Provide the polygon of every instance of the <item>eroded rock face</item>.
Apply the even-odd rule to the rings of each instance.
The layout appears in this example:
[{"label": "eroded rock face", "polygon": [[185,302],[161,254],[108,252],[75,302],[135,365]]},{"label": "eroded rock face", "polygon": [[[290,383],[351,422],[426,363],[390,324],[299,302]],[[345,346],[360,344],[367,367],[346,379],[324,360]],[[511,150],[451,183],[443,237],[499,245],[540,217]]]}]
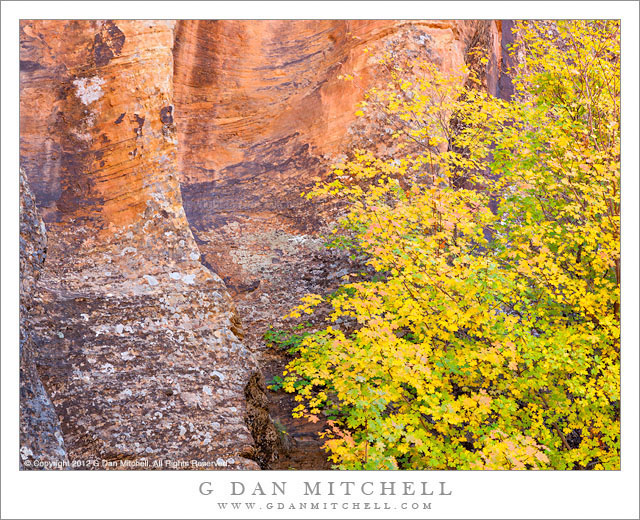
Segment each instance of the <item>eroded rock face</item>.
[{"label": "eroded rock face", "polygon": [[[385,80],[375,56],[398,51],[431,60],[450,72],[469,60],[469,48],[480,44],[490,59],[479,70],[485,88],[496,94],[510,86],[502,74],[503,24],[492,21],[106,21],[23,21],[21,25],[21,159],[48,229],[49,247],[30,324],[39,372],[60,420],[66,449],[71,460],[94,458],[106,461],[177,460],[234,460],[233,468],[267,467],[277,458],[278,440],[266,410],[263,387],[254,353],[261,348],[261,335],[306,292],[318,292],[338,283],[349,262],[339,254],[326,252],[317,233],[335,217],[335,208],[319,207],[299,197],[337,158],[372,129],[353,127],[354,107],[367,89]],[[247,326],[243,340],[227,286]]]},{"label": "eroded rock face", "polygon": [[176,174],[176,144],[173,124],[167,116],[172,110],[172,55],[173,34],[171,23],[146,21],[26,21],[21,24],[21,157],[46,222],[62,223],[73,226],[82,221],[90,222],[92,235],[112,226],[122,226],[137,222],[150,197],[161,192],[172,206],[181,206]]},{"label": "eroded rock face", "polygon": [[142,460],[224,462],[235,468],[258,468],[247,456],[253,456],[253,441],[246,424],[244,387],[257,367],[254,357],[240,341],[232,303],[220,278],[199,263],[200,255],[182,208],[177,172],[177,150],[172,101],[172,23],[140,21],[69,22],[43,21],[22,23],[22,74],[22,159],[48,223],[50,247],[38,290],[41,299],[32,326],[40,373],[58,414],[70,459],[110,461],[117,467],[133,467]]},{"label": "eroded rock face", "polygon": [[21,169],[19,178],[20,186],[20,404],[20,468],[25,469],[55,469],[68,467],[68,459],[57,415],[49,397],[41,382],[35,363],[33,333],[33,316],[34,292],[45,260],[47,243],[45,226],[38,213],[35,200],[29,188],[26,177]]}]

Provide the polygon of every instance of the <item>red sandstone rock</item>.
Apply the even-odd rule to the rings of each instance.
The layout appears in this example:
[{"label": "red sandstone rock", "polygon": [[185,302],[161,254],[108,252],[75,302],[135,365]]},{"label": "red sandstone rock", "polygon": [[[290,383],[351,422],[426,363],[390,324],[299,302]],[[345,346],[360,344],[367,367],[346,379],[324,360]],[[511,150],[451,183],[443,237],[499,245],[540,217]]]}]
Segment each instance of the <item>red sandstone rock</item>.
[{"label": "red sandstone rock", "polygon": [[[445,72],[456,72],[466,61],[469,47],[479,43],[487,49],[490,60],[484,72],[487,89],[496,92],[501,48],[497,23],[490,21],[338,21],[326,20],[296,21],[224,21],[179,21],[176,27],[174,53],[174,94],[179,147],[179,162],[183,199],[189,222],[208,263],[222,276],[234,292],[247,291],[264,277],[257,270],[283,258],[287,240],[302,234],[315,233],[327,218],[318,214],[316,204],[302,200],[299,193],[313,185],[313,179],[326,174],[332,161],[349,148],[355,137],[349,129],[354,119],[355,106],[367,89],[384,80],[377,62],[380,53],[394,49],[437,62]],[[347,74],[354,77],[353,82],[339,79]]]},{"label": "red sandstone rock", "polygon": [[39,285],[40,302],[32,327],[41,377],[57,410],[70,460],[116,461],[164,460],[216,462],[233,460],[233,468],[257,468],[246,456],[257,457],[245,418],[245,386],[257,366],[254,358],[238,338],[233,306],[219,277],[204,267],[182,208],[176,165],[177,152],[172,103],[172,23],[135,21],[75,22],[38,21],[22,24],[22,159],[49,224],[49,253]]}]

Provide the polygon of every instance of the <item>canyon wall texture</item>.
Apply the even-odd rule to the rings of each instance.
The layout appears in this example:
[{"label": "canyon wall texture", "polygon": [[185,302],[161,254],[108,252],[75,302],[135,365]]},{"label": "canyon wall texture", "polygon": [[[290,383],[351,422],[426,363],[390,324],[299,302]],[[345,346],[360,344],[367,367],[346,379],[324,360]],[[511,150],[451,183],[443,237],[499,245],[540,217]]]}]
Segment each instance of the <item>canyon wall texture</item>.
[{"label": "canyon wall texture", "polygon": [[[288,240],[317,231],[323,220],[315,205],[302,199],[299,193],[313,185],[314,178],[325,174],[332,161],[348,149],[355,136],[349,130],[356,108],[365,91],[385,79],[376,60],[383,51],[401,52],[436,62],[444,72],[455,72],[465,63],[471,46],[482,43],[491,57],[486,67],[487,89],[497,92],[500,51],[500,25],[492,21],[366,21],[332,20],[272,21],[179,21],[176,27],[174,54],[174,94],[179,147],[179,167],[185,211],[207,262],[223,276],[235,293],[250,289],[265,278],[263,271],[291,256]],[[354,76],[353,82],[340,79],[348,75]]]},{"label": "canyon wall texture", "polygon": [[[267,415],[257,356],[262,332],[305,292],[313,292],[340,276],[345,260],[322,249],[318,233],[334,216],[299,197],[359,136],[352,129],[355,107],[365,90],[383,80],[375,56],[398,50],[431,60],[449,72],[470,61],[470,47],[480,44],[490,56],[480,72],[486,88],[496,95],[509,86],[504,76],[502,23],[493,21],[347,21],[343,20],[235,21],[25,21],[21,22],[20,156],[48,232],[48,249],[41,276],[34,286],[35,297],[29,325],[36,368],[55,409],[50,428],[57,414],[68,459],[97,458],[105,461],[200,460],[236,468],[266,467],[277,458],[277,437]],[[234,307],[238,308],[245,326],[242,330]]]},{"label": "canyon wall texture", "polygon": [[49,231],[48,255],[39,284],[39,305],[32,325],[39,372],[59,416],[69,457],[74,460],[202,460],[244,469],[258,466],[245,457],[253,455],[253,440],[246,423],[244,387],[257,366],[254,358],[238,338],[233,306],[219,277],[203,266],[182,206],[177,170],[177,143],[172,116],[172,60],[173,30],[172,23],[140,21],[68,22],[42,21],[22,23],[21,122],[21,160],[33,185]]}]

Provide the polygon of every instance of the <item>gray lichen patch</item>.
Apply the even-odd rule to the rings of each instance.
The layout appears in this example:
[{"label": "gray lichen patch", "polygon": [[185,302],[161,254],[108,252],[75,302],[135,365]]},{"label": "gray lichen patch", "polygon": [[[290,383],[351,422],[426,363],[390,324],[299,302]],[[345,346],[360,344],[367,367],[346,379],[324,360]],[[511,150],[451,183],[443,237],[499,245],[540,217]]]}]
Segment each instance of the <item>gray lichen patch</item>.
[{"label": "gray lichen patch", "polygon": [[90,78],[80,78],[73,81],[73,84],[76,88],[76,95],[84,105],[88,105],[101,98],[104,94],[101,86],[105,84],[105,80],[97,76]]}]

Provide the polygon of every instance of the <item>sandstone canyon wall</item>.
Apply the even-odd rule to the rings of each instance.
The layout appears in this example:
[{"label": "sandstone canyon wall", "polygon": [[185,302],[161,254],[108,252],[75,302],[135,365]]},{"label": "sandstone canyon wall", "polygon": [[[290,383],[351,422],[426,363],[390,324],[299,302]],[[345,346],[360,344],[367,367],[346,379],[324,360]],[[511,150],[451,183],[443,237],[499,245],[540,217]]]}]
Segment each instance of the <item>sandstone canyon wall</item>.
[{"label": "sandstone canyon wall", "polygon": [[[264,279],[264,271],[292,256],[288,240],[317,231],[322,219],[313,203],[305,202],[300,196],[354,140],[348,128],[354,119],[355,104],[362,99],[364,91],[381,80],[376,58],[383,51],[398,50],[435,61],[446,72],[456,71],[467,60],[470,47],[482,39],[491,59],[485,70],[489,91],[497,92],[500,53],[500,24],[492,21],[276,21],[180,21],[176,28],[174,52],[174,90],[179,148],[179,167],[185,212],[208,263],[221,274],[234,292],[251,288]],[[348,74],[357,78],[350,82],[339,79]],[[259,244],[268,242],[272,245],[261,251]]]},{"label": "sandstone canyon wall", "polygon": [[49,249],[40,284],[40,314],[32,327],[39,347],[37,363],[44,383],[61,418],[62,433],[72,460],[94,458],[106,461],[160,459],[217,461],[233,459],[234,467],[258,467],[244,457],[252,455],[253,442],[245,421],[244,387],[256,367],[255,360],[238,338],[233,306],[219,277],[204,267],[183,210],[177,172],[177,143],[172,116],[172,64],[173,24],[139,21],[71,22],[41,21],[22,24],[21,125],[22,162],[32,183],[49,229]]},{"label": "sandstone canyon wall", "polygon": [[[69,459],[95,458],[108,461],[158,459],[224,461],[234,468],[267,467],[276,458],[278,442],[267,415],[259,369],[260,333],[301,295],[337,278],[341,260],[322,250],[316,233],[331,220],[331,212],[322,212],[299,196],[358,137],[350,130],[355,104],[380,78],[374,55],[397,47],[430,59],[449,72],[469,60],[469,48],[480,41],[491,58],[481,72],[486,88],[496,95],[509,86],[502,69],[504,41],[500,22],[490,21],[104,21],[23,21],[21,25],[20,155],[48,232],[48,249],[29,324],[36,367],[56,411]],[[338,78],[348,73],[357,79],[351,83]],[[245,325],[242,332],[235,307]]]}]

